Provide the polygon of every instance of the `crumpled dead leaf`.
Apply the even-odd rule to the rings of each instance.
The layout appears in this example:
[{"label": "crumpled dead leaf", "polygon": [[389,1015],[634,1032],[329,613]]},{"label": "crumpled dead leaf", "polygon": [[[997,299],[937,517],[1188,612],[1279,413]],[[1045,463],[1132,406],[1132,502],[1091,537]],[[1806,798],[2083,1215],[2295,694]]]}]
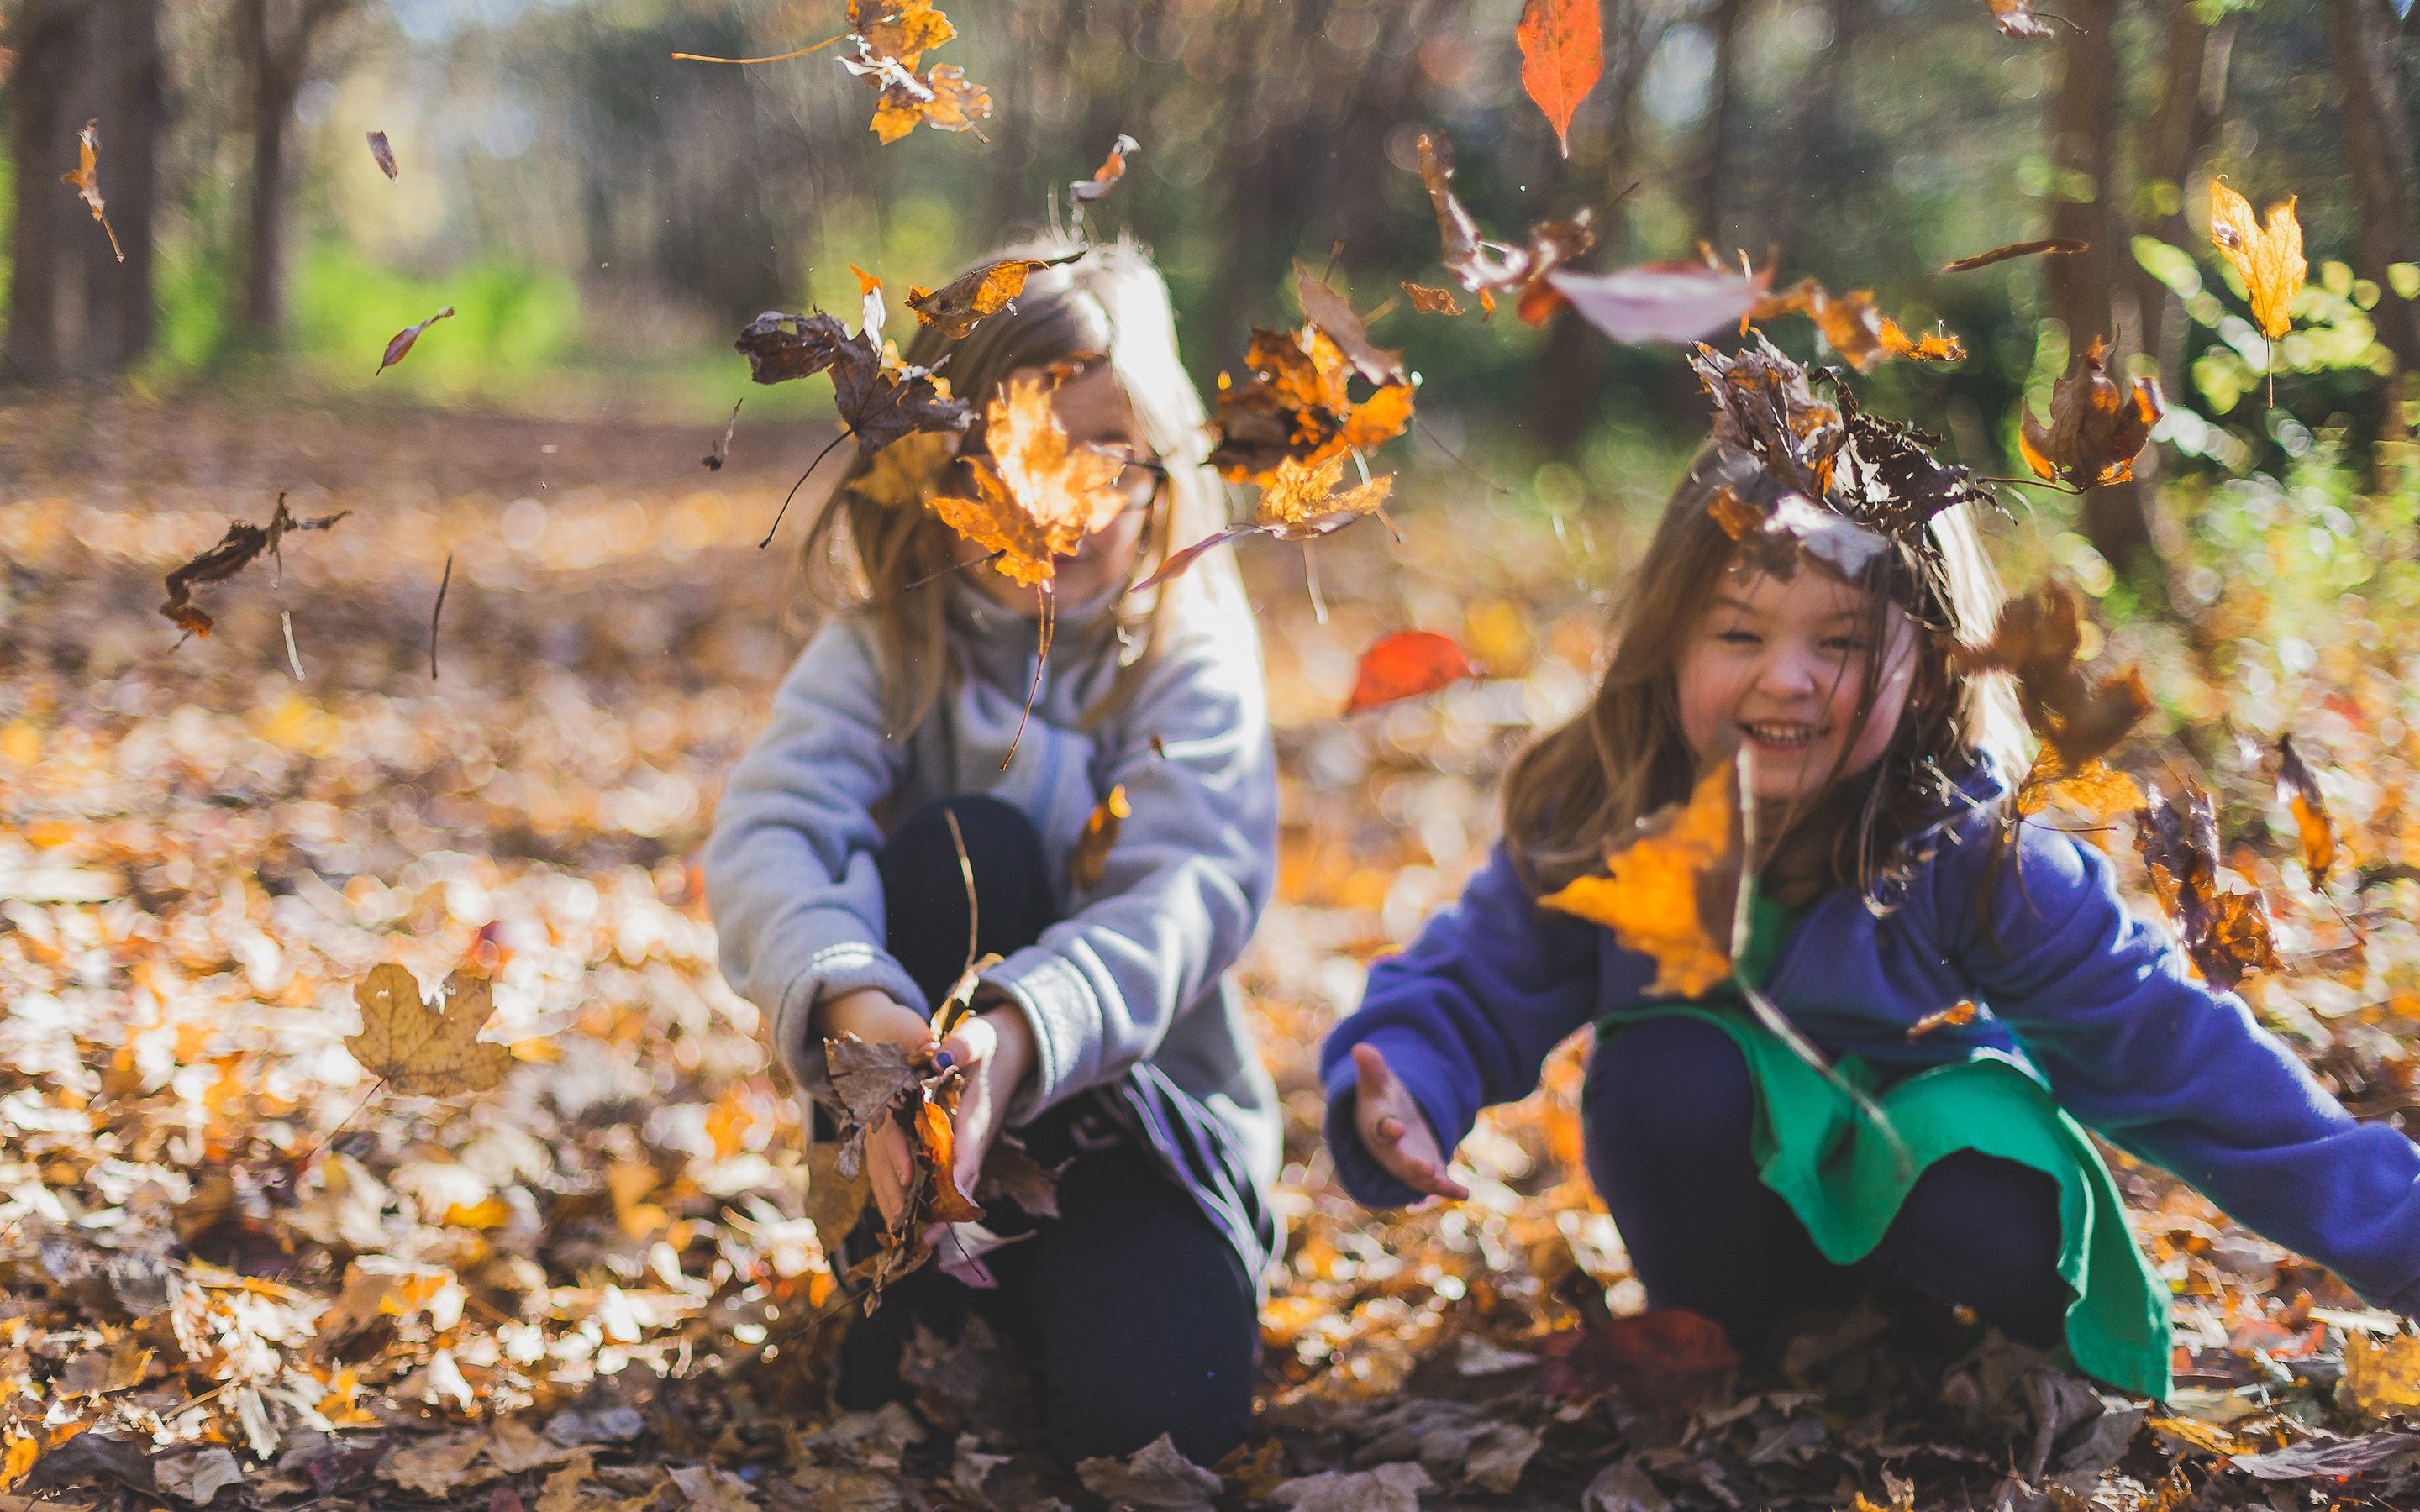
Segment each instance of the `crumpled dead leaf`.
[{"label": "crumpled dead leaf", "polygon": [[2038,477],[2062,482],[2079,490],[2132,480],[2133,460],[2144,448],[2164,409],[2158,383],[2149,378],[2137,378],[2130,392],[2108,375],[2108,345],[2097,337],[2079,362],[2076,372],[2054,383],[2050,424],[2044,427],[2028,408],[2020,429],[2020,455]]},{"label": "crumpled dead leaf", "polygon": [[298,531],[326,531],[349,515],[350,510],[300,520],[290,513],[281,491],[270,521],[258,527],[242,521],[231,522],[220,542],[165,575],[167,596],[159,612],[189,633],[207,638],[216,620],[192,602],[194,590],[233,578],[266,552],[278,562],[282,573],[282,540],[287,532]]},{"label": "crumpled dead leaf", "polygon": [[1165,1433],[1124,1460],[1106,1457],[1081,1459],[1076,1473],[1086,1488],[1117,1507],[1133,1508],[1140,1512],[1202,1512],[1224,1484],[1217,1473],[1188,1461]]}]

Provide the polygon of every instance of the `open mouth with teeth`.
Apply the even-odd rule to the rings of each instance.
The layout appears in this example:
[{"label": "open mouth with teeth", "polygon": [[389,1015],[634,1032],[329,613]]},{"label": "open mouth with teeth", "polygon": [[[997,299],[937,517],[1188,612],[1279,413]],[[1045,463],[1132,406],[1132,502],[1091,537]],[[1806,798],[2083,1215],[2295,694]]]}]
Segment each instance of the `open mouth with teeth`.
[{"label": "open mouth with teeth", "polygon": [[1760,746],[1780,750],[1804,749],[1828,733],[1828,726],[1789,721],[1743,721],[1738,728]]}]

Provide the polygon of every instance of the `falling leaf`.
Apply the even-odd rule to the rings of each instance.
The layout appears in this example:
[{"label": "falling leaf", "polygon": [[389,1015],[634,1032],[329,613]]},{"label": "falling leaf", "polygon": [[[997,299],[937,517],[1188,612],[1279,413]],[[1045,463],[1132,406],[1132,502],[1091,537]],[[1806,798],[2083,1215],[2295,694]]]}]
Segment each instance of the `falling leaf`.
[{"label": "falling leaf", "polygon": [[437,322],[455,316],[455,309],[449,305],[442,308],[430,317],[399,332],[386,344],[377,374],[381,374],[403,360],[411,350],[422,333]]},{"label": "falling leaf", "polygon": [[282,568],[282,538],[291,531],[325,531],[350,514],[350,510],[300,520],[289,513],[282,491],[268,524],[257,526],[243,522],[232,522],[219,542],[168,573],[164,580],[167,595],[159,611],[187,633],[207,638],[216,621],[191,601],[194,590],[233,578],[265,552],[279,560]]},{"label": "falling leaf", "polygon": [[2089,241],[2074,239],[2055,238],[2027,240],[2003,245],[1983,253],[1953,260],[1939,270],[1943,274],[1973,270],[2007,260],[2040,255],[2071,255],[2088,251]]},{"label": "falling leaf", "polygon": [[2015,677],[2020,702],[2029,725],[2055,751],[2064,771],[2080,773],[2116,746],[2150,709],[2150,700],[2138,669],[2132,668],[2094,682],[2074,663],[2082,644],[2081,610],[2074,594],[2063,585],[2050,582],[2035,593],[2006,604],[1989,643],[1958,652],[1958,663],[1966,673],[2006,670]]},{"label": "falling leaf", "polygon": [[1548,279],[1582,316],[1611,338],[1623,342],[1693,342],[1741,320],[1765,298],[1773,271],[1748,274],[1685,261],[1645,265],[1602,275],[1559,270]]},{"label": "falling leaf", "polygon": [[1519,316],[1531,325],[1543,324],[1564,298],[1547,280],[1551,272],[1587,253],[1595,244],[1590,211],[1582,209],[1567,220],[1533,223],[1524,245],[1509,246],[1482,240],[1474,221],[1450,187],[1453,172],[1450,145],[1443,137],[1423,133],[1419,144],[1419,168],[1432,201],[1441,238],[1441,260],[1466,290],[1478,294],[1482,313],[1492,315],[1499,296],[1514,300]]},{"label": "falling leaf", "polygon": [[736,422],[744,400],[736,402],[722,435],[711,451],[702,461],[709,471],[719,471],[726,464],[730,443],[736,432]]},{"label": "falling leaf", "polygon": [[768,310],[755,318],[742,332],[734,346],[749,358],[753,382],[773,384],[809,377],[830,368],[852,340],[843,320],[820,311],[802,316]]},{"label": "falling leaf", "polygon": [[905,437],[875,455],[863,472],[846,484],[847,491],[884,508],[921,508],[933,495],[957,454],[958,437],[952,432],[923,432]]},{"label": "falling leaf", "polygon": [[365,1071],[406,1096],[438,1096],[488,1090],[499,1084],[513,1059],[509,1047],[475,1038],[492,1012],[487,981],[457,974],[446,983],[441,1007],[433,1013],[425,1004],[420,986],[409,969],[392,962],[376,966],[354,989],[363,1026],[346,1038],[346,1046]]},{"label": "falling leaf", "polygon": [[1068,856],[1067,869],[1071,884],[1078,891],[1088,891],[1099,886],[1108,855],[1115,845],[1123,821],[1132,814],[1125,785],[1119,783],[1094,808]]},{"label": "falling leaf", "polygon": [[80,163],[77,169],[62,176],[62,181],[75,189],[95,221],[102,226],[118,262],[124,263],[125,255],[106,217],[104,201],[100,189],[97,164],[99,146],[98,117],[88,120],[79,132]]},{"label": "falling leaf", "polygon": [[911,285],[908,302],[923,324],[938,327],[946,338],[962,339],[985,317],[1007,308],[1023,288],[1031,272],[1074,260],[1085,255],[1080,253],[1061,258],[1009,257],[974,270],[936,291]]},{"label": "falling leaf", "polygon": [[1381,509],[1392,489],[1392,475],[1377,477],[1338,493],[1345,459],[1340,454],[1313,465],[1283,458],[1264,480],[1254,520],[1227,527],[1168,556],[1159,568],[1132,590],[1141,594],[1182,574],[1209,550],[1250,535],[1264,534],[1285,541],[1307,542],[1334,532]]},{"label": "falling leaf", "polygon": [[1522,59],[1521,80],[1527,92],[1556,130],[1561,157],[1570,157],[1568,132],[1575,109],[1601,76],[1604,65],[1599,0],[1527,0],[1515,34]]},{"label": "falling leaf", "polygon": [[2045,740],[2012,801],[2016,813],[2026,816],[2040,812],[2055,801],[2064,803],[2094,819],[2102,820],[2141,809],[2147,801],[2140,786],[2130,775],[2113,769],[2098,757],[2071,769],[2061,758],[2057,746]]},{"label": "falling leaf", "polygon": [[1967,468],[1940,458],[1941,438],[1910,423],[1885,420],[1860,410],[1849,387],[1838,384],[1847,440],[1834,459],[1835,501],[1846,497],[1854,518],[1898,539],[1907,540],[1945,509],[1966,503],[1997,506],[1996,495]]},{"label": "falling leaf", "polygon": [[1357,663],[1356,680],[1344,712],[1349,715],[1423,696],[1463,679],[1475,679],[1484,675],[1465,651],[1450,638],[1434,632],[1404,630],[1384,634],[1362,652]]},{"label": "falling leaf", "polygon": [[1806,370],[1775,348],[1759,332],[1755,346],[1726,355],[1700,344],[1692,359],[1692,367],[1715,407],[1714,436],[1718,444],[1749,454],[1775,488],[1819,499],[1828,495],[1838,453],[1848,440],[1839,409],[1815,399]]},{"label": "falling leaf", "polygon": [[1977,1004],[1970,1000],[1962,999],[1947,1008],[1923,1015],[1906,1029],[1906,1039],[1914,1041],[1945,1027],[1963,1027],[1974,1024],[1979,1011]]},{"label": "falling leaf", "polygon": [[1699,779],[1687,802],[1667,806],[1641,823],[1637,836],[1606,857],[1607,875],[1576,877],[1561,890],[1540,898],[1538,903],[1611,929],[1622,948],[1648,955],[1658,967],[1650,995],[1692,999],[1702,996],[1733,974],[1730,946],[1743,872],[1738,761],[1734,758],[1715,765]]},{"label": "falling leaf", "polygon": [[2029,0],[1985,0],[1999,30],[2009,39],[2025,40],[2044,40],[2054,39],[2056,34],[2048,23],[2032,12]]},{"label": "falling leaf", "polygon": [[1404,281],[1400,285],[1417,311],[1423,314],[1436,314],[1457,316],[1465,312],[1450,289],[1433,287]]},{"label": "falling leaf", "polygon": [[1746,318],[1760,323],[1789,314],[1806,315],[1813,323],[1827,347],[1862,374],[1890,358],[1902,357],[1924,362],[1960,362],[1967,355],[1956,336],[1933,332],[1912,338],[1899,324],[1877,310],[1870,290],[1859,289],[1833,296],[1818,281],[1808,278],[1780,294],[1768,296],[1752,306]]},{"label": "falling leaf", "polygon": [[1415,390],[1408,381],[1387,381],[1358,402],[1350,396],[1349,383],[1357,371],[1338,342],[1314,322],[1297,330],[1253,329],[1246,358],[1250,371],[1240,383],[1221,374],[1215,418],[1219,440],[1208,459],[1224,476],[1236,481],[1264,482],[1285,460],[1316,465],[1356,450],[1367,451],[1402,433],[1413,417]]},{"label": "falling leaf", "polygon": [[840,319],[819,311],[803,316],[775,311],[763,313],[744,328],[734,346],[749,358],[754,382],[772,384],[830,372],[836,409],[862,453],[870,455],[910,434],[966,431],[972,418],[969,406],[950,393],[946,380],[927,369],[899,363],[886,347],[878,348],[861,333],[852,338]]},{"label": "falling leaf", "polygon": [[1126,171],[1128,155],[1139,151],[1139,144],[1131,135],[1121,133],[1099,168],[1087,179],[1077,180],[1068,185],[1071,197],[1079,205],[1099,201],[1122,179]]},{"label": "falling leaf", "polygon": [[387,135],[383,131],[374,131],[367,133],[367,143],[376,165],[393,182],[399,182],[399,170]]},{"label": "falling leaf", "polygon": [[986,91],[967,82],[962,68],[941,64],[920,75],[916,70],[924,54],[954,38],[954,26],[927,0],[897,0],[878,9],[867,0],[850,0],[848,11],[854,52],[836,55],[841,66],[881,94],[870,128],[885,146],[905,137],[920,123],[947,131],[977,130],[974,123],[990,116],[993,104]]},{"label": "falling leaf", "polygon": [[1307,320],[1333,340],[1361,376],[1375,384],[1404,383],[1409,379],[1400,352],[1378,348],[1370,338],[1361,318],[1354,313],[1349,302],[1324,280],[1312,276],[1301,263],[1296,264],[1296,292]]},{"label": "falling leaf", "polygon": [[2080,361],[2076,372],[2054,384],[2050,424],[2045,428],[2027,409],[2021,426],[2020,454],[2036,475],[2080,490],[2132,480],[2133,458],[2142,451],[2164,409],[2157,381],[2148,378],[2136,379],[2131,393],[2107,374],[2107,343],[2096,338]]},{"label": "falling leaf", "polygon": [[2257,223],[2248,199],[2218,178],[2210,187],[2211,237],[2214,245],[2235,266],[2248,288],[2255,323],[2265,337],[2274,342],[2290,329],[2290,304],[2304,284],[2308,268],[2303,253],[2303,234],[2292,195],[2269,208],[2265,226]]},{"label": "falling leaf", "polygon": [[2311,887],[2323,887],[2338,855],[2335,832],[2316,778],[2295,746],[2290,733],[2280,736],[2276,785],[2279,797],[2288,803],[2296,822],[2305,869]]},{"label": "falling leaf", "polygon": [[988,459],[972,458],[968,469],[976,497],[937,496],[929,501],[934,512],[962,536],[999,555],[992,565],[1004,576],[1027,587],[1051,582],[1057,558],[1073,555],[1085,536],[1107,526],[1125,508],[1126,497],[1115,485],[1125,465],[1125,458],[1107,451],[1072,445],[1052,402],[1050,386],[1038,377],[1014,378],[994,396],[987,409],[985,438]]},{"label": "falling leaf", "polygon": [[884,330],[887,323],[887,308],[883,295],[882,280],[851,263],[848,269],[860,283],[861,299],[861,328],[858,339],[868,349],[880,350],[884,341]]},{"label": "falling leaf", "polygon": [[2178,924],[2186,954],[2214,988],[2231,992],[2246,975],[2278,969],[2266,906],[2260,895],[2218,891],[2218,839],[2214,810],[2208,794],[2188,780],[2181,805],[2152,789],[2148,805],[2137,813],[2135,841],[2159,901]]}]

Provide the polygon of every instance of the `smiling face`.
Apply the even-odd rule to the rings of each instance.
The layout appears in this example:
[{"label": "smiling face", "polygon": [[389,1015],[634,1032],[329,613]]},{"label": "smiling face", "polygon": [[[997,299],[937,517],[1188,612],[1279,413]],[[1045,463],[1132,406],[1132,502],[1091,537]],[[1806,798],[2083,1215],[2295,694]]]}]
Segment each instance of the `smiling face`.
[{"label": "smiling face", "polygon": [[[1128,507],[1106,527],[1086,536],[1075,556],[1057,559],[1054,593],[1061,606],[1084,602],[1125,581],[1133,570],[1144,528],[1162,479],[1152,455],[1124,389],[1109,363],[1097,363],[1059,385],[1051,393],[1053,409],[1073,445],[1093,447],[1135,459],[1117,482],[1128,497]],[[972,575],[982,593],[1000,604],[1027,612],[1039,612],[1039,590],[1021,586],[996,571],[978,570]],[[1021,379],[1045,378],[1040,368],[1016,368],[1002,381],[1003,388]],[[987,552],[962,541],[959,546],[961,563],[980,562]]]},{"label": "smiling face", "polygon": [[1736,743],[1753,751],[1756,796],[1769,801],[1810,798],[1832,779],[1863,771],[1881,757],[1898,726],[1915,680],[1916,630],[1904,612],[1892,606],[1885,612],[1879,685],[1863,725],[1856,718],[1872,656],[1873,601],[1866,592],[1809,565],[1786,581],[1762,573],[1745,578],[1727,573],[1685,640],[1675,672],[1683,735],[1699,761]]}]

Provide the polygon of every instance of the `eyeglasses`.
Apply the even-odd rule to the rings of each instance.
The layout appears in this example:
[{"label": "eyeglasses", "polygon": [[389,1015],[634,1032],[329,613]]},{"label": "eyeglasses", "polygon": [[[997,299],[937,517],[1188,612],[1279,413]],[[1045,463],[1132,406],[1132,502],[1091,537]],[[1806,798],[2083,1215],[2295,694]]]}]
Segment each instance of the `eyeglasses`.
[{"label": "eyeglasses", "polygon": [[1168,470],[1159,462],[1136,459],[1129,461],[1112,485],[1125,499],[1125,512],[1136,512],[1149,509],[1156,500]]}]

